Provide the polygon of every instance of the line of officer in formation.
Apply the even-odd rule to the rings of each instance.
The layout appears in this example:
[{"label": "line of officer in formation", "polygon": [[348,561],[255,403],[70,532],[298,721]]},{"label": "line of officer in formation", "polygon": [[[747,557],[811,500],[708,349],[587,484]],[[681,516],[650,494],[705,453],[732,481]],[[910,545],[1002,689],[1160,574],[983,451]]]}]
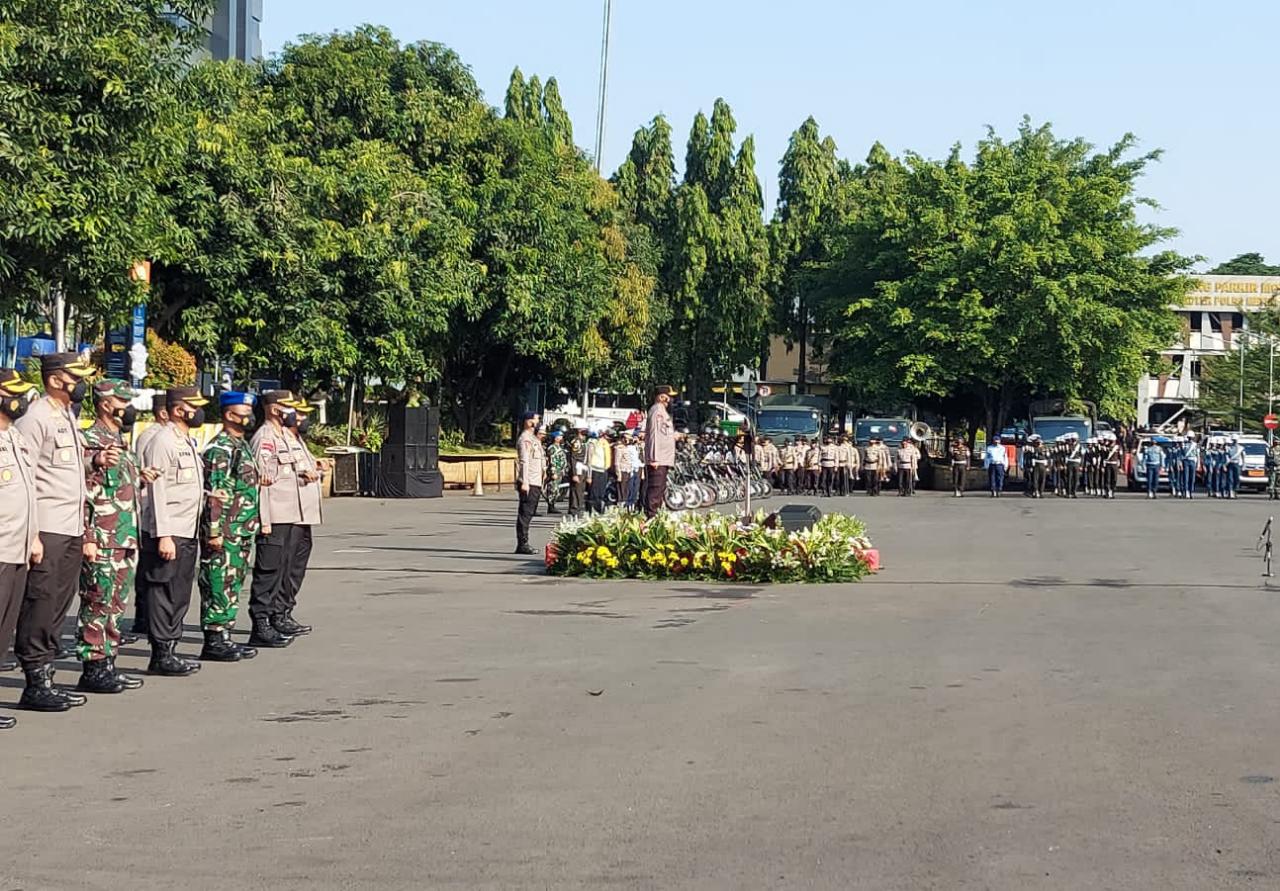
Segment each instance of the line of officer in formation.
[{"label": "line of officer in formation", "polygon": [[[93,386],[94,423],[82,432],[77,418],[94,369],[72,352],[42,357],[43,397],[13,369],[0,369],[0,657],[7,653],[11,638],[26,681],[18,707],[57,713],[86,703],[85,693],[115,694],[142,686],[142,679],[118,672],[115,662],[120,646],[147,636],[151,650],[148,674],[186,677],[199,669],[201,661],[233,662],[254,657],[258,647],[283,647],[311,629],[292,618],[311,552],[311,528],[321,522],[321,467],[301,438],[310,406],[281,389],[261,396],[262,423],[250,441],[258,396],[230,391],[219,395],[221,429],[201,454],[191,434],[204,423],[206,399],[194,388],[171,388],[156,411],[157,421],[127,446],[124,439],[135,423],[134,393],[123,381],[103,380]],[[75,652],[83,667],[76,693],[53,683],[62,621],[78,592],[80,601]],[[197,575],[204,645],[198,660],[181,657],[177,651]],[[253,554],[249,609],[253,627],[246,646],[230,640]],[[136,600],[132,633],[123,632],[120,624],[132,593]],[[0,715],[0,730],[15,725],[14,718]]]},{"label": "line of officer in formation", "polygon": [[864,453],[845,435],[824,437],[821,442],[815,437],[807,440],[801,437],[783,439],[780,447],[767,436],[760,438],[756,459],[762,473],[768,476],[781,495],[846,496],[852,493],[861,474],[868,495],[879,496],[882,484],[897,472],[900,495],[909,496],[915,493],[921,452],[910,439],[903,440],[894,457],[880,437],[872,437]]}]

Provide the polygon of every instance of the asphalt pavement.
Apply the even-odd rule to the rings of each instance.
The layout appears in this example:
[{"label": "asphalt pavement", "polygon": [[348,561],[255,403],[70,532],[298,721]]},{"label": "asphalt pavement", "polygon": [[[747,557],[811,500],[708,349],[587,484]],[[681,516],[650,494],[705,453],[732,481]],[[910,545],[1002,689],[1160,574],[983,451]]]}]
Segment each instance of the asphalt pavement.
[{"label": "asphalt pavement", "polygon": [[[885,495],[815,502],[866,517],[886,568],[856,585],[764,586],[596,582],[547,578],[539,560],[513,556],[515,499],[507,492],[424,501],[330,500],[298,614],[316,633],[241,665],[208,665],[191,679],[148,678],[145,688],[59,715],[18,714],[19,728],[0,734],[0,891],[45,889],[812,888],[849,889],[1280,889],[1280,585],[1268,588],[1254,544],[1273,505],[1257,495],[1234,501],[1047,499]],[[0,710],[17,701],[20,675],[0,674]],[[146,654],[135,645],[120,658],[121,667],[142,670]],[[549,540],[551,519],[537,518],[534,546]],[[198,629],[190,625],[185,653],[198,651]],[[64,663],[58,679],[75,682],[75,664]]]}]

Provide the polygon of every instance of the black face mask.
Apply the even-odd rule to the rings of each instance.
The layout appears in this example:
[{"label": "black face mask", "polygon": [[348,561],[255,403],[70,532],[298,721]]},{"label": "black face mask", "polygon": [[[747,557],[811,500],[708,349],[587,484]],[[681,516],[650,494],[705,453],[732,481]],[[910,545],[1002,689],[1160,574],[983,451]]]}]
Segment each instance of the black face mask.
[{"label": "black face mask", "polygon": [[82,403],[87,396],[88,388],[85,381],[79,379],[71,389],[67,391],[71,402],[78,404]]},{"label": "black face mask", "polygon": [[187,423],[190,428],[200,428],[205,422],[205,412],[203,408],[197,408],[193,415],[188,418]]},{"label": "black face mask", "polygon": [[122,409],[119,409],[114,412],[114,417],[120,425],[123,430],[131,430],[135,425],[137,417],[137,411],[134,406],[130,405]]},{"label": "black face mask", "polygon": [[0,411],[11,420],[16,420],[22,417],[26,412],[31,403],[30,399],[24,396],[5,396],[0,401]]},{"label": "black face mask", "polygon": [[310,417],[303,417],[297,424],[297,431],[299,435],[304,435],[310,427]]},{"label": "black face mask", "polygon": [[242,418],[235,416],[228,416],[223,421],[224,427],[228,428],[230,431],[239,435],[243,435],[255,426],[257,420],[252,416]]},{"label": "black face mask", "polygon": [[294,428],[298,426],[298,417],[295,413],[291,412],[284,415],[281,419],[282,426],[289,428]]}]

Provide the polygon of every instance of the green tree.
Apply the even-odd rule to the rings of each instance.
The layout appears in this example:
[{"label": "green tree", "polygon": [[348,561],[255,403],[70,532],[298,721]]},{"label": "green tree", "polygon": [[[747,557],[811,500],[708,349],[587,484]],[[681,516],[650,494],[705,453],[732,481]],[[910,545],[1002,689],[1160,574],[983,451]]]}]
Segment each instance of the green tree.
[{"label": "green tree", "polygon": [[[1235,428],[1239,424],[1246,432],[1265,433],[1261,419],[1274,408],[1271,392],[1277,367],[1273,359],[1272,349],[1280,350],[1280,309],[1273,308],[1247,315],[1247,331],[1237,331],[1234,335],[1236,350],[1224,355],[1202,357],[1197,406],[1219,425]],[[1244,385],[1241,389],[1241,367],[1243,363]]]},{"label": "green tree", "polygon": [[836,220],[839,192],[839,177],[835,142],[829,138],[823,139],[815,118],[809,117],[792,135],[780,166],[777,204],[769,230],[771,266],[770,284],[775,330],[784,335],[787,343],[799,345],[799,376],[796,384],[799,392],[805,393],[809,343],[814,340],[812,294],[815,287],[814,270],[827,256],[827,238]]},{"label": "green tree", "polygon": [[50,295],[61,293],[71,307],[84,314],[115,319],[137,302],[142,293],[127,275],[134,261],[172,255],[174,245],[157,185],[164,181],[183,146],[173,125],[178,113],[177,87],[199,32],[178,26],[177,20],[201,21],[212,8],[210,0],[10,0],[0,5],[0,221],[0,293],[7,309],[51,310]]},{"label": "green tree", "polygon": [[1169,308],[1180,302],[1191,281],[1183,274],[1191,261],[1169,253],[1147,253],[1174,232],[1136,222],[1136,181],[1158,152],[1133,157],[1131,136],[1100,153],[1081,140],[1058,140],[1047,126],[1035,127],[1025,120],[1011,143],[991,133],[979,143],[973,164],[963,163],[958,148],[943,162],[911,155],[895,160],[878,145],[855,175],[855,208],[841,226],[838,256],[824,273],[823,318],[835,339],[832,362],[838,375],[870,399],[933,400],[947,409],[976,406],[987,429],[999,429],[1015,404],[1035,395],[1094,401],[1103,415],[1124,419],[1133,416],[1135,383],[1177,336],[1177,320]]},{"label": "green tree", "polygon": [[1280,266],[1266,263],[1262,253],[1248,252],[1239,255],[1214,267],[1209,274],[1252,275],[1280,275]]},{"label": "green tree", "polygon": [[685,175],[674,195],[669,231],[665,235],[665,281],[672,318],[659,339],[658,366],[684,381],[687,394],[694,399],[706,396],[715,380],[722,380],[758,358],[769,316],[769,300],[765,287],[768,265],[768,242],[764,230],[761,188],[755,173],[754,139],[747,137],[735,151],[736,125],[729,105],[721,98],[715,103],[710,120],[700,113],[695,117],[687,147]]}]

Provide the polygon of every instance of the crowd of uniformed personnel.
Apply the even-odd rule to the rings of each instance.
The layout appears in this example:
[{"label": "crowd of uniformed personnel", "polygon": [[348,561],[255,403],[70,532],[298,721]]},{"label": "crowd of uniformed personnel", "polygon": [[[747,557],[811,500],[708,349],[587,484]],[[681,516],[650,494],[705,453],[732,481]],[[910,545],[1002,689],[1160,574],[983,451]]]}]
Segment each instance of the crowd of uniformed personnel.
[{"label": "crowd of uniformed personnel", "polygon": [[[94,369],[73,352],[41,357],[42,395],[13,369],[0,369],[0,659],[7,655],[11,641],[26,682],[17,707],[57,713],[87,703],[85,694],[114,694],[142,686],[142,679],[116,670],[119,647],[146,637],[150,646],[149,675],[177,677],[193,674],[204,661],[235,662],[256,657],[258,647],[281,648],[312,629],[292,617],[310,556],[312,527],[321,523],[321,483],[327,466],[313,457],[303,441],[311,406],[284,389],[262,393],[222,392],[218,398],[220,430],[202,451],[193,436],[205,422],[207,400],[195,387],[174,388],[155,398],[156,422],[133,438],[135,393],[124,381],[100,380],[91,387],[94,423],[83,431],[78,420]],[[61,623],[78,594],[75,652],[82,671],[75,691],[54,683],[54,660],[71,654],[61,647]],[[203,647],[196,660],[177,653],[194,586],[198,588]],[[243,588],[251,575],[249,609],[253,629],[245,645],[232,640]],[[128,632],[121,626],[131,598],[135,616]],[[0,729],[14,726],[16,719],[0,714]]]}]

